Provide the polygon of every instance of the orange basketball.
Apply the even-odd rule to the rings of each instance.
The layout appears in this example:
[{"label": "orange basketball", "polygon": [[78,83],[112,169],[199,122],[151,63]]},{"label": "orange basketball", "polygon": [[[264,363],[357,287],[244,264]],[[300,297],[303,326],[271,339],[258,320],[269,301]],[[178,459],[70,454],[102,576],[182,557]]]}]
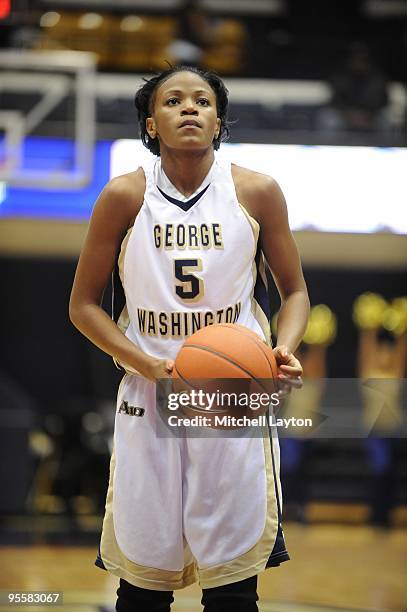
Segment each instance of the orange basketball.
[{"label": "orange basketball", "polygon": [[[182,411],[189,416],[200,414],[211,418],[210,426],[219,426],[214,423],[213,415],[228,415],[238,418],[245,415],[249,418],[255,418],[266,413],[270,404],[266,400],[266,396],[277,392],[277,364],[271,348],[256,333],[241,325],[235,324],[215,324],[200,329],[186,340],[176,358],[173,372],[174,390],[178,392],[184,391],[188,392],[201,390],[206,394],[217,394],[216,400],[231,397],[229,403],[223,401],[203,402],[202,406],[188,406]],[[258,406],[260,394],[264,397],[262,405]]]}]

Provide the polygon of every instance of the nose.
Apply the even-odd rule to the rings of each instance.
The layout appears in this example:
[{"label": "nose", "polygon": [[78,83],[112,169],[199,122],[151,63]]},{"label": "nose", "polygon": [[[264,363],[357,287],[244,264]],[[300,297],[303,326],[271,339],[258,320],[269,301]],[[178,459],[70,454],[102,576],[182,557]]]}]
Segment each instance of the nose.
[{"label": "nose", "polygon": [[184,103],[181,111],[181,115],[197,115],[198,111],[192,100],[193,99],[186,99]]}]

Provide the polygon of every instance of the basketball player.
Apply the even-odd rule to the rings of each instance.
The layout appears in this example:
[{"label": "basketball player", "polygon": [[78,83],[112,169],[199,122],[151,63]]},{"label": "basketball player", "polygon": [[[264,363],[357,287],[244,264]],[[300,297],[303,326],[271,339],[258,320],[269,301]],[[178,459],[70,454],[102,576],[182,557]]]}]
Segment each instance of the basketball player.
[{"label": "basketball player", "polygon": [[[302,367],[293,354],[305,330],[310,305],[297,249],[288,225],[286,205],[280,189],[272,178],[225,162],[213,153],[227,136],[227,89],[215,74],[188,67],[174,67],[147,81],[135,95],[143,143],[155,156],[141,168],[110,181],[96,203],[78,265],[70,303],[71,321],[86,337],[124,366],[127,372],[119,388],[109,490],[97,565],[120,577],[116,610],[120,611],[169,611],[173,592],[199,580],[203,590],[204,611],[257,611],[257,574],[288,559],[281,527],[281,498],[277,436],[221,438],[158,438],[155,433],[155,381],[171,376],[174,359],[185,337],[197,327],[219,322],[237,322],[269,339],[269,325],[256,296],[262,293],[261,252],[270,266],[282,300],[278,324],[278,340],[274,351],[279,367],[279,377],[286,386],[300,386]],[[129,318],[124,334],[99,305],[120,249],[119,266]]]}]

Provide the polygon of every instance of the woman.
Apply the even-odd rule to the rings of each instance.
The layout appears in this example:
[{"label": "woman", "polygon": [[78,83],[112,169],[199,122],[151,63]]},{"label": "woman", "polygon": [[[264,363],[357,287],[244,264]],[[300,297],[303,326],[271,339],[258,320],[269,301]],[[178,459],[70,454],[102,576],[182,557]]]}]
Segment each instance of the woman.
[{"label": "woman", "polygon": [[[293,355],[307,324],[309,302],[296,246],[289,228],[284,198],[274,179],[214,158],[214,152],[227,135],[227,90],[216,74],[182,66],[169,69],[147,81],[136,94],[142,141],[156,157],[136,171],[111,180],[96,203],[78,266],[71,297],[70,317],[77,329],[126,368],[127,372],[119,389],[110,480],[98,565],[121,577],[116,610],[170,610],[173,591],[200,579],[205,612],[257,610],[257,573],[288,558],[282,534],[278,476],[278,441],[270,438],[178,439],[155,436],[155,381],[171,376],[173,361],[186,335],[190,334],[192,320],[202,325],[225,320],[226,313],[235,312],[234,320],[268,338],[268,323],[255,297],[255,262],[261,262],[260,247],[273,273],[282,301],[278,324],[278,340],[274,351],[279,367],[279,378],[286,386],[300,386],[301,365]],[[119,264],[129,318],[125,335],[99,306],[121,245]]]}]

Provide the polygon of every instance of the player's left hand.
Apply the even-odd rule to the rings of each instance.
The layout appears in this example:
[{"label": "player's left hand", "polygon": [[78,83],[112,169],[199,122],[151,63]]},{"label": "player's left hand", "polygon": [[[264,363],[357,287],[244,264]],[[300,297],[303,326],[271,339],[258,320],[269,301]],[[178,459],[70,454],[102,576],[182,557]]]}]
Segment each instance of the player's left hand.
[{"label": "player's left hand", "polygon": [[285,345],[279,345],[272,349],[278,366],[278,377],[280,390],[279,391],[280,396],[283,396],[290,392],[292,388],[297,389],[301,388],[303,383],[301,378],[303,371],[301,364],[297,358],[288,349]]}]

